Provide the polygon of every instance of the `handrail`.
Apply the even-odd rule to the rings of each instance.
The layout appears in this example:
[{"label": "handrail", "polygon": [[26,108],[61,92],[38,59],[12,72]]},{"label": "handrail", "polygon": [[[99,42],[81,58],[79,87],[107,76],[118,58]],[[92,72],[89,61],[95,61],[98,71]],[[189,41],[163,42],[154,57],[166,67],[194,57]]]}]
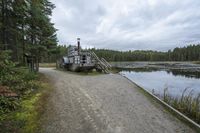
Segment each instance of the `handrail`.
[{"label": "handrail", "polygon": [[101,60],[104,64],[106,67],[106,68],[110,69],[109,65],[103,60],[101,58]]},{"label": "handrail", "polygon": [[106,59],[101,60],[103,59],[100,60],[98,56],[92,51],[93,52],[90,52],[92,56],[96,59],[97,63],[95,64],[98,64],[101,69],[106,73],[110,73],[108,69],[110,68],[110,67],[106,61],[104,60]]},{"label": "handrail", "polygon": [[100,59],[110,68],[112,67],[110,63],[109,63],[103,58]]}]

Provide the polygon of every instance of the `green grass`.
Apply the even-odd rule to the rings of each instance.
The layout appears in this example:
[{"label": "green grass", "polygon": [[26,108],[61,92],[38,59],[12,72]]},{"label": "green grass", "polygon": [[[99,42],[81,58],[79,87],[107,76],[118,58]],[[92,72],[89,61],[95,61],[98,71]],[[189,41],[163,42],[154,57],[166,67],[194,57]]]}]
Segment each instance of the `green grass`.
[{"label": "green grass", "polygon": [[22,99],[21,98],[19,103],[21,107],[16,110],[8,113],[6,113],[0,116],[0,128],[2,132],[9,133],[14,133],[12,132],[19,133],[32,133],[39,132],[41,129],[40,125],[41,121],[41,117],[43,113],[45,108],[44,107],[48,97],[49,91],[50,93],[50,85],[46,82],[48,82],[45,76],[40,74],[40,76],[39,76],[41,81],[39,83],[39,89],[33,93],[30,94],[25,96]]},{"label": "green grass", "polygon": [[168,89],[166,89],[164,90],[164,94],[163,96],[157,95],[158,96],[163,99],[163,101],[167,103],[185,115],[197,123],[200,124],[200,94],[194,96],[192,89],[188,94],[185,94],[187,90],[188,89],[183,90],[185,91],[183,92],[181,97],[175,97],[171,96],[168,92]]},{"label": "green grass", "polygon": [[46,96],[44,95],[46,89],[47,91],[48,86],[47,82],[44,81],[45,77],[42,75],[34,72],[30,72],[27,68],[16,64],[10,60],[10,57],[8,52],[0,52],[0,87],[2,88],[6,88],[10,90],[18,95],[18,97],[10,97],[0,96],[0,132],[11,133],[30,133],[37,132],[37,129],[39,129],[39,124],[38,124],[41,112],[42,112],[44,104],[39,104],[46,100],[40,100],[45,98],[42,98]]},{"label": "green grass", "polygon": [[120,72],[121,69],[116,68],[112,67],[112,69],[110,71],[115,74]]},{"label": "green grass", "polygon": [[38,93],[34,95],[30,98],[26,100],[22,101],[22,109],[14,115],[14,119],[17,121],[19,121],[23,123],[24,123],[24,127],[22,127],[21,132],[32,133],[37,130],[38,124],[38,117],[39,115],[36,109],[36,106],[35,106],[37,102],[40,98],[41,97],[41,93]]},{"label": "green grass", "polygon": [[[184,91],[181,98],[171,96],[167,91],[169,89],[165,89],[164,91],[164,95],[160,95],[155,93],[156,92],[152,92],[153,94],[154,95],[164,101],[171,106],[177,110],[178,110],[189,118],[196,122],[196,123],[200,124],[199,122],[200,106],[200,94],[196,96],[196,97],[192,95],[192,93],[188,94],[190,95],[185,95]],[[140,87],[139,91],[147,97],[153,104],[159,108],[160,105],[162,105],[164,108],[163,112],[169,113],[173,115],[183,122],[188,125],[195,130],[195,131],[200,132],[200,129],[192,124],[176,113],[172,110],[167,107],[163,104],[160,104],[161,103],[157,100],[144,89],[139,86],[133,82],[139,89]],[[179,110],[179,107],[181,107],[181,110]],[[188,112],[186,111],[191,110]],[[178,101],[180,102],[177,102]],[[185,108],[182,108],[183,107]]]},{"label": "green grass", "polygon": [[11,112],[2,116],[1,117],[0,127],[2,130],[2,132],[11,133],[11,132],[24,133],[32,133],[37,130],[38,124],[37,122],[38,118],[38,113],[35,106],[41,95],[42,94],[38,93],[28,98],[23,100],[20,102],[21,108],[15,111],[16,112]]}]

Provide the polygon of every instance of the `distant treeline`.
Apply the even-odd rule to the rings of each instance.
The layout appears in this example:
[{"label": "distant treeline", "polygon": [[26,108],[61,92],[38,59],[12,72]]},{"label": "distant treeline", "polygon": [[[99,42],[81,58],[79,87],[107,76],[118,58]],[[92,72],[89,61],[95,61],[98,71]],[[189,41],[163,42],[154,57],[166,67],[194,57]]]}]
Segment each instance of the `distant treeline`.
[{"label": "distant treeline", "polygon": [[95,52],[99,57],[102,57],[109,61],[200,61],[200,44],[197,45],[190,45],[186,47],[178,48],[178,47],[173,49],[166,52],[161,52],[149,50],[145,50],[125,51],[117,51],[105,49],[89,49]]}]

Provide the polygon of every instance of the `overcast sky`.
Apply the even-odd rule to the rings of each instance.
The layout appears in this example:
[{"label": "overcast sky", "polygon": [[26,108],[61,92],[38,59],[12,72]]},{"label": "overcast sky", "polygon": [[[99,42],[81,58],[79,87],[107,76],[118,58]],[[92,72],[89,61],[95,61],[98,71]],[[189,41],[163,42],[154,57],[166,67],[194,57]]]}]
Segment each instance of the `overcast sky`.
[{"label": "overcast sky", "polygon": [[192,43],[196,43],[200,42],[200,0],[50,0],[57,6],[53,11],[52,22],[54,22],[55,26],[58,30],[57,33],[59,44],[76,44],[76,38],[81,37],[81,45],[88,48],[90,47],[111,49],[120,50],[133,50],[140,49],[147,50],[147,49],[164,51],[179,46],[184,46]]}]

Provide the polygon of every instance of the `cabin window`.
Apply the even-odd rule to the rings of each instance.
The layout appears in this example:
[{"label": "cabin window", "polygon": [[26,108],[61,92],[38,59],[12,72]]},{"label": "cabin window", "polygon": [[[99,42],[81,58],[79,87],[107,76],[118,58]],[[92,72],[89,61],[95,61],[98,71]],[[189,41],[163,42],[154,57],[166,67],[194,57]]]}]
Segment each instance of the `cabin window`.
[{"label": "cabin window", "polygon": [[80,64],[80,57],[79,56],[75,56],[75,59],[74,63],[76,64]]},{"label": "cabin window", "polygon": [[83,55],[82,58],[82,63],[87,63],[86,60],[86,55]]}]

